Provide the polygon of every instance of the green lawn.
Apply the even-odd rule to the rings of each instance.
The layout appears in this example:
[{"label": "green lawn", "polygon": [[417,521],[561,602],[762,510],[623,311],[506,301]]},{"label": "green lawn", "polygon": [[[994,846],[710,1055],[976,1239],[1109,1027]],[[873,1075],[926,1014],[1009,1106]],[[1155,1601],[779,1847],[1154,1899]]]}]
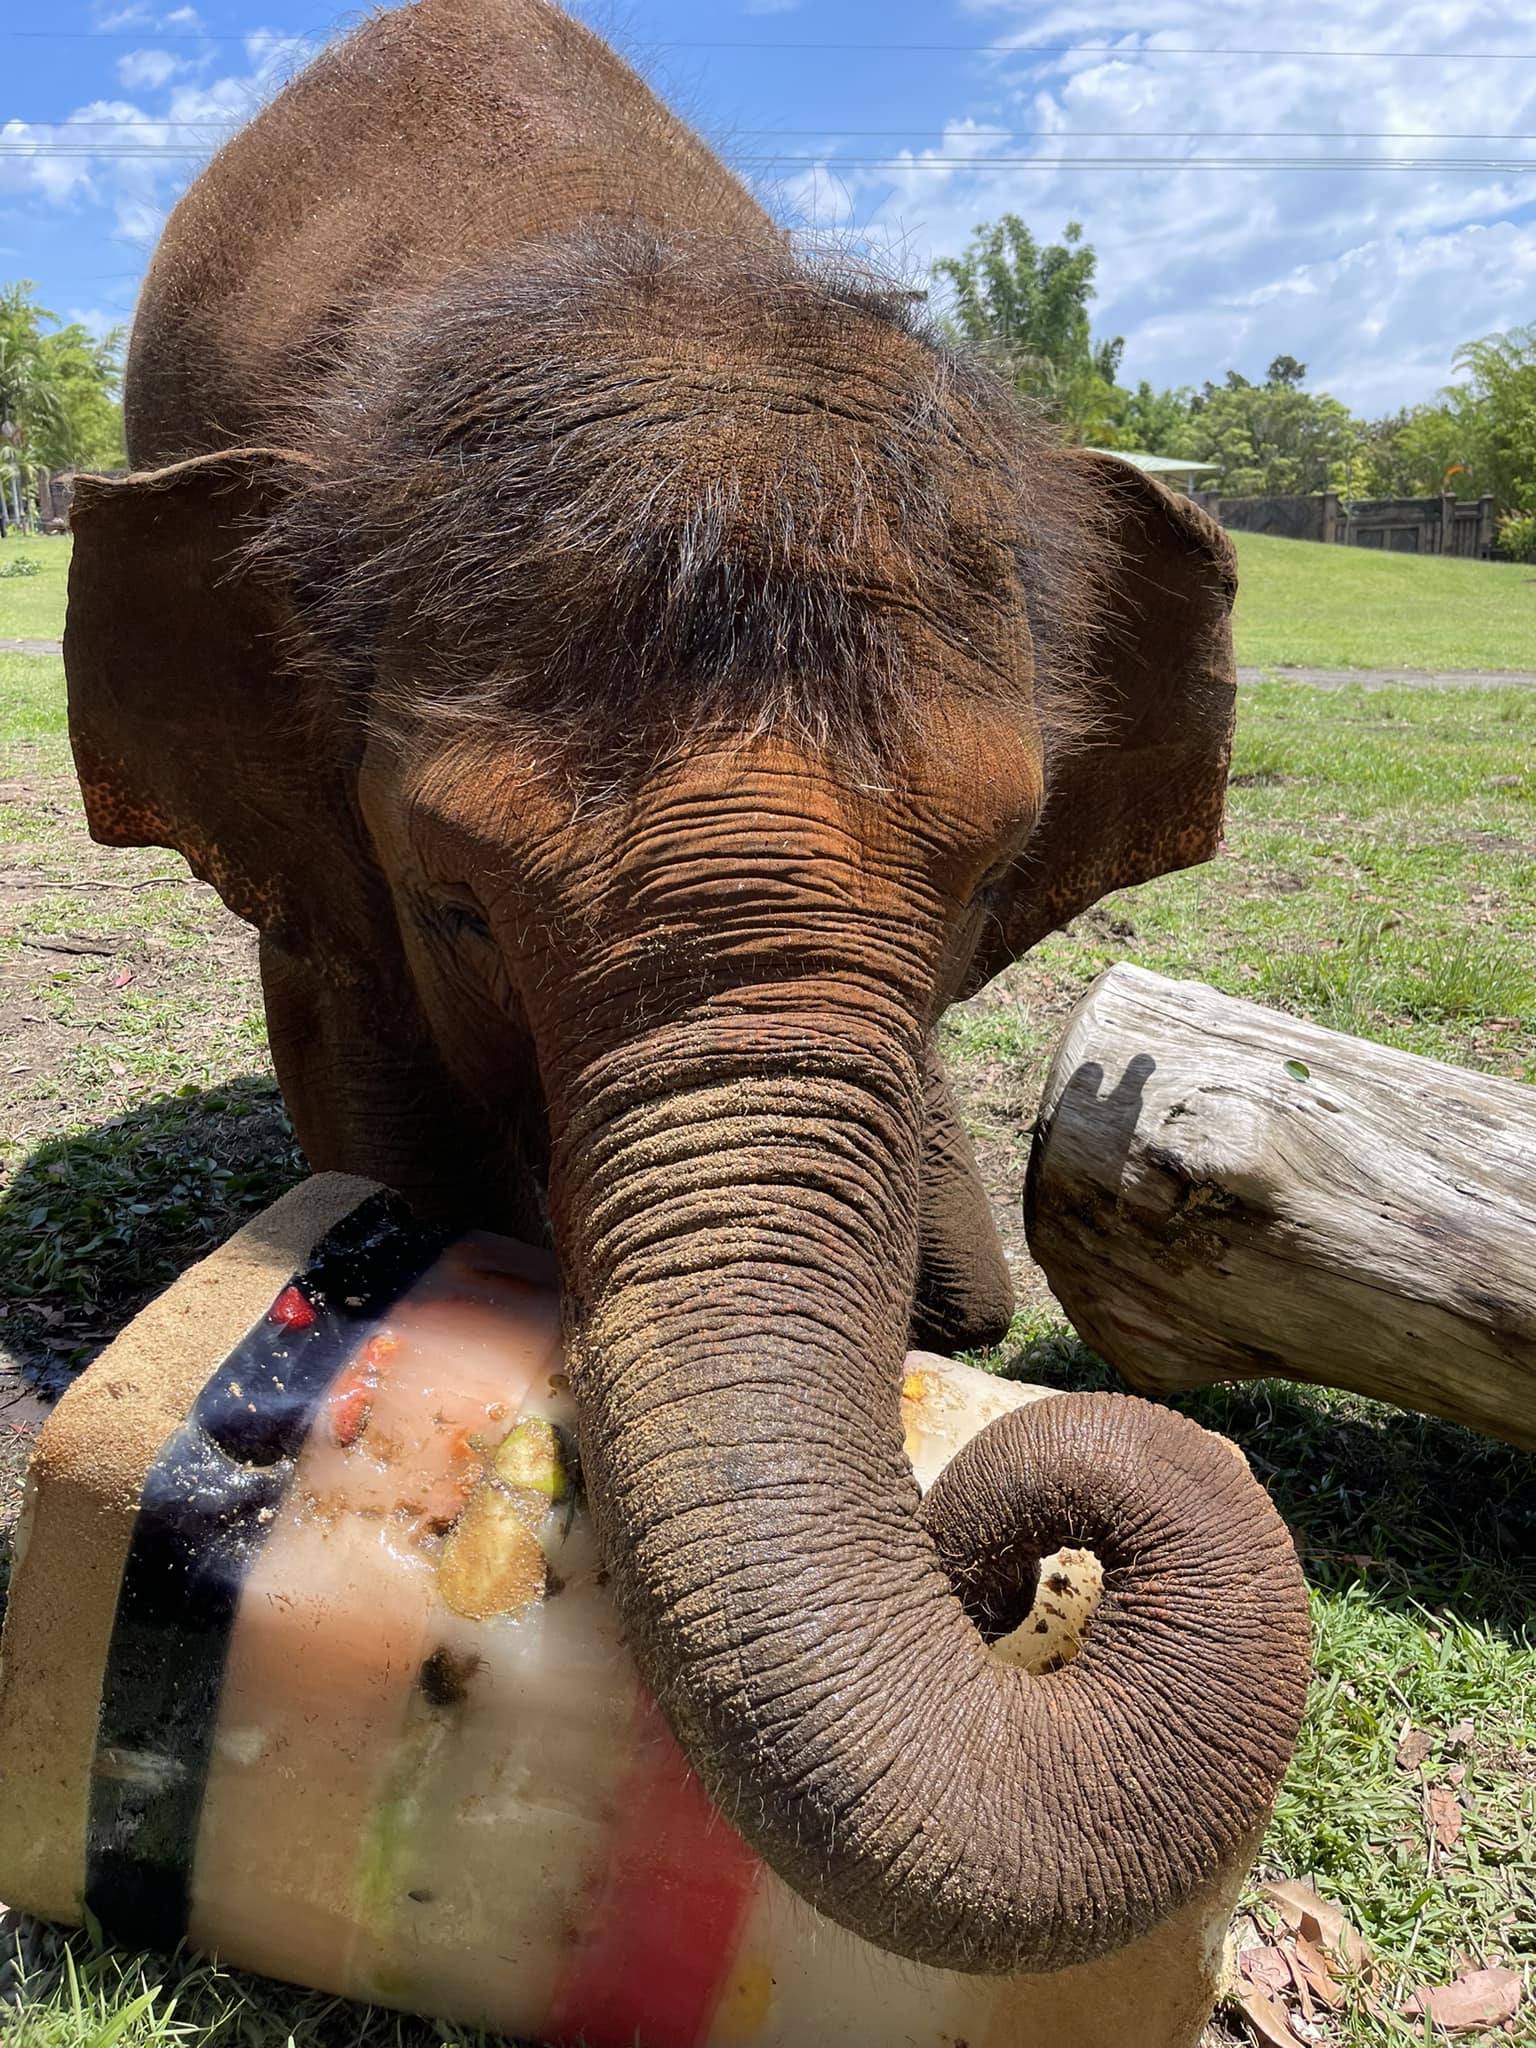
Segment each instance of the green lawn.
[{"label": "green lawn", "polygon": [[[1311,1590],[1318,1673],[1301,1742],[1264,1849],[1259,1874],[1307,1877],[1357,1923],[1377,1958],[1374,2006],[1358,1984],[1315,2036],[1319,2048],[1391,2048],[1435,2039],[1397,2011],[1410,1987],[1446,1983],[1462,1965],[1536,1955],[1536,1461],[1459,1429],[1343,1394],[1271,1381],[1203,1391],[1177,1403],[1241,1443],[1298,1537]],[[1536,691],[1318,690],[1274,681],[1242,692],[1226,850],[1208,866],[1106,901],[946,1020],[945,1051],[1005,1231],[1018,1244],[1018,1195],[1043,1065],[1071,1007],[1100,968],[1122,957],[1463,1065],[1536,1081]],[[7,1331],[69,1363],[83,1358],[155,1288],[301,1171],[268,1072],[249,939],[169,854],[92,848],[68,776],[58,661],[0,656],[0,774],[14,778],[0,852],[15,906],[0,958],[16,1008],[0,1134],[0,1269],[19,1283]],[[1284,659],[1377,666],[1533,662],[1499,605],[1533,628],[1524,572],[1243,538],[1242,658],[1270,662],[1290,611],[1320,637]],[[458,2037],[187,1963],[148,1963],[98,1950],[83,1935],[63,1948],[39,1936],[27,1996],[0,2024],[6,2048],[266,2048],[390,2048]],[[1068,1387],[1116,1384],[1043,1299],[1022,1312],[991,1368]],[[0,581],[0,634],[58,633],[63,545],[33,544],[51,580]],[[1426,1832],[1427,1793],[1455,1791],[1462,1832],[1448,1851]],[[1399,1768],[1397,1746],[1409,1725],[1433,1738],[1422,1766]],[[1378,637],[1351,642],[1367,594],[1380,587]],[[1403,593],[1418,587],[1451,595],[1418,620]],[[1530,2004],[1499,2043],[1536,2042]],[[0,1457],[0,1577],[4,1577],[5,1471]]]},{"label": "green lawn", "polygon": [[1403,555],[1236,533],[1241,577],[1235,627],[1240,664],[1358,668],[1536,670],[1536,569],[1526,566]]},{"label": "green lawn", "polygon": [[[1238,533],[1241,580],[1236,616],[1237,657],[1242,665],[1436,669],[1536,670],[1536,571],[1528,567],[1402,556]],[[57,637],[61,631],[69,541],[8,537],[0,543],[0,567],[22,555],[40,564],[39,576],[13,580],[0,577],[0,637]]]},{"label": "green lawn", "polygon": [[[0,542],[0,638],[57,638],[61,635],[71,542],[65,537],[21,536],[9,531]],[[14,574],[16,563],[36,563],[37,574]]]},{"label": "green lawn", "polygon": [[1428,1055],[1536,1081],[1536,690],[1318,689],[1269,680],[1241,691],[1225,846],[1215,861],[1109,900],[1045,943],[949,1020],[952,1037],[1030,1028],[1041,984],[1078,990],[1114,958],[1131,958],[1163,974],[1196,979],[1338,1029]]}]

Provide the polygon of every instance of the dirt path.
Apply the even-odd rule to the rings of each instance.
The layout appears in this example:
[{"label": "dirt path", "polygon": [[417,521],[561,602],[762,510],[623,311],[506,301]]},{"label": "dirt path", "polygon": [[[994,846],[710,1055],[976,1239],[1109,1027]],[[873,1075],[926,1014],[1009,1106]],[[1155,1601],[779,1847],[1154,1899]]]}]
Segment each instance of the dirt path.
[{"label": "dirt path", "polygon": [[1536,689],[1536,671],[1491,671],[1469,670],[1430,671],[1407,669],[1330,669],[1310,667],[1242,666],[1237,670],[1240,684],[1279,681],[1332,690],[1353,686],[1372,691],[1395,688]]},{"label": "dirt path", "polygon": [[40,657],[59,657],[62,653],[62,641],[36,638],[0,638],[0,654],[16,654]]}]

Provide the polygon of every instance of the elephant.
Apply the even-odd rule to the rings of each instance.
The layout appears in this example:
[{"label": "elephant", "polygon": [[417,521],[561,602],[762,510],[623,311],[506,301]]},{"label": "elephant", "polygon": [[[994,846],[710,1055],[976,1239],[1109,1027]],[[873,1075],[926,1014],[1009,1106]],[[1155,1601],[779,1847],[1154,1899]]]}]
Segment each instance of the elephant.
[{"label": "elephant", "polygon": [[[953,350],[911,294],[858,267],[810,260],[609,47],[545,0],[414,0],[325,51],[210,161],[175,209],[152,261],[132,331],[124,397],[131,473],[78,481],[65,653],[74,757],[96,839],[175,848],[257,932],[273,1063],[309,1163],[390,1183],[425,1211],[551,1246],[560,1263],[581,1464],[615,1594],[644,1676],[707,1789],[750,1843],[821,1911],[898,1954],[961,1971],[1055,1970],[1130,1940],[1199,1891],[1261,1824],[1293,1744],[1306,1676],[1306,1617],[1292,1543],[1255,1481],[1189,1422],[1143,1403],[1074,1395],[992,1430],[922,1506],[903,1452],[898,1400],[909,1341],[955,1350],[999,1339],[1012,1313],[1010,1276],[934,1039],[941,1013],[1108,891],[1208,858],[1219,840],[1234,699],[1231,548],[1201,511],[1110,456],[1063,449],[990,368]],[[1008,1668],[987,1646],[1027,1608],[1043,1554],[1082,1539],[1113,1565],[1084,1655],[1046,1679]]]}]

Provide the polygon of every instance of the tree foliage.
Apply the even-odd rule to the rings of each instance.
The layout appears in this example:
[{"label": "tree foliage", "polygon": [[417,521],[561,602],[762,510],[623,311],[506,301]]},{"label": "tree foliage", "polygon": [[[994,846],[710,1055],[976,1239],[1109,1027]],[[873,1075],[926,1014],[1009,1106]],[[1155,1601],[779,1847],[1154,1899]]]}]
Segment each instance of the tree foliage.
[{"label": "tree foliage", "polygon": [[1221,464],[1219,488],[1230,495],[1305,495],[1325,490],[1335,483],[1350,448],[1356,423],[1340,400],[1304,389],[1306,366],[1288,355],[1273,361],[1263,384],[1254,384],[1234,370],[1219,384],[1207,382],[1191,397],[1184,453]]},{"label": "tree foliage", "polygon": [[1455,366],[1464,379],[1444,392],[1445,406],[1462,431],[1466,461],[1478,491],[1491,491],[1503,510],[1536,512],[1536,323],[1466,344],[1456,353]]},{"label": "tree foliage", "polygon": [[1124,450],[1172,456],[1193,454],[1185,444],[1189,436],[1191,391],[1187,388],[1157,390],[1143,379],[1133,392],[1124,392],[1116,416],[1114,446]]},{"label": "tree foliage", "polygon": [[119,399],[123,337],[120,328],[99,339],[81,324],[58,325],[57,316],[37,302],[34,285],[25,280],[0,288],[0,432],[23,476],[38,468],[54,471],[77,467],[108,468],[121,466],[125,460]]},{"label": "tree foliage", "polygon": [[940,259],[933,268],[952,286],[954,323],[967,340],[991,354],[1020,391],[1039,402],[1074,440],[1090,441],[1109,429],[1118,411],[1116,385],[1123,340],[1093,340],[1087,304],[1095,295],[1096,256],[1077,222],[1067,223],[1061,243],[1041,245],[1018,215],[1006,214],[996,223],[979,225],[963,257]]},{"label": "tree foliage", "polygon": [[1288,352],[1276,355],[1257,384],[1233,369],[1194,388],[1156,389],[1145,379],[1130,389],[1118,384],[1123,341],[1093,339],[1088,310],[1095,293],[1096,257],[1077,223],[1067,225],[1061,243],[1042,245],[1016,214],[978,226],[964,256],[934,265],[951,290],[953,325],[967,340],[989,352],[1019,389],[1045,406],[1070,440],[1217,464],[1207,483],[1227,495],[1300,495],[1333,489],[1353,499],[1493,494],[1501,515],[1536,514],[1536,324],[1465,344],[1454,358],[1458,378],[1433,401],[1365,422],[1329,394],[1307,389],[1307,365]]}]

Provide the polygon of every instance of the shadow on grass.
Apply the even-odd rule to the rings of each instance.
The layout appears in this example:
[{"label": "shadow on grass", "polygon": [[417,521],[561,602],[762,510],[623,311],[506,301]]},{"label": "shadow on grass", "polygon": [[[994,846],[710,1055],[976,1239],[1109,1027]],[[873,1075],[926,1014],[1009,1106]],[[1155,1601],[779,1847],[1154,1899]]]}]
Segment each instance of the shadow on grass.
[{"label": "shadow on grass", "polygon": [[154,1294],[303,1176],[305,1169],[275,1085],[269,1078],[250,1074],[209,1090],[192,1089],[150,1102],[104,1125],[46,1142],[12,1173],[0,1193],[0,1261],[7,1297],[0,1335],[24,1384],[44,1396],[58,1392]]},{"label": "shadow on grass", "polygon": [[[1536,1457],[1449,1422],[1405,1412],[1361,1396],[1278,1380],[1219,1384],[1172,1398],[1168,1404],[1239,1444],[1298,1540],[1311,1584],[1337,1592],[1364,1580],[1377,1606],[1409,1613],[1443,1609],[1527,1641],[1536,1609]],[[1134,1392],[1114,1370],[1059,1324],[1007,1342],[987,1363],[1006,1377],[1077,1391]]]}]

